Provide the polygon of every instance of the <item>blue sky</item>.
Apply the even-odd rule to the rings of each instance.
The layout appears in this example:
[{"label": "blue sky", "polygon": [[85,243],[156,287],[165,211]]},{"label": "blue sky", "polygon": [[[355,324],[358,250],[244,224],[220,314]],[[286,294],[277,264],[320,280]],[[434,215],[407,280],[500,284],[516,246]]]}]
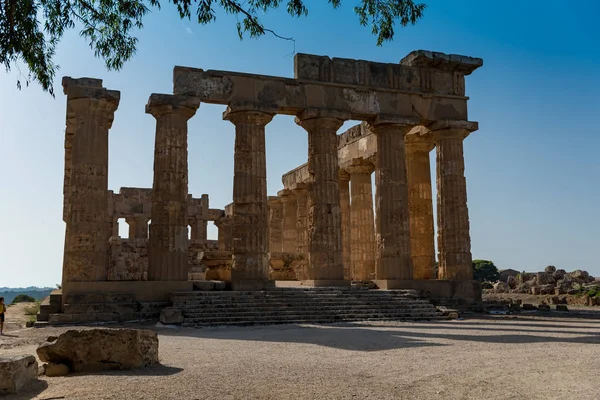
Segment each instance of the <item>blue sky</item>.
[{"label": "blue sky", "polygon": [[[282,10],[267,14],[262,21],[281,35],[296,38],[296,52],[396,63],[412,50],[424,49],[484,58],[484,66],[468,77],[469,119],[480,122],[480,129],[464,141],[473,257],[493,260],[500,269],[539,270],[550,264],[567,270],[584,269],[600,276],[600,263],[597,256],[599,216],[600,134],[600,89],[599,2],[591,0],[577,2],[532,0],[517,5],[497,0],[425,0],[429,6],[423,19],[417,26],[397,30],[397,40],[378,48],[369,28],[360,27],[352,9],[355,2],[343,1],[341,10],[333,10],[323,1],[308,1],[309,17],[295,21]],[[179,20],[172,6],[165,4],[162,11],[149,15],[139,36],[138,55],[119,72],[108,72],[75,30],[67,34],[57,50],[56,61],[61,67],[55,83],[57,98],[53,99],[34,84],[20,91],[16,90],[17,68],[8,74],[0,71],[0,191],[3,195],[0,210],[0,286],[53,285],[60,282],[64,233],[62,218],[63,150],[66,101],[59,84],[62,76],[103,78],[105,87],[121,91],[121,101],[110,136],[109,188],[115,190],[122,186],[151,187],[155,120],[143,110],[150,93],[172,93],[172,68],[178,65],[293,77],[293,43],[266,36],[257,40],[238,40],[234,17],[219,14],[216,23],[206,26]],[[234,126],[221,118],[224,107],[203,104],[189,125],[189,162],[190,192],[198,197],[204,192],[210,194],[211,207],[220,208],[231,202]],[[307,134],[288,117],[279,115],[267,127],[268,194],[272,195],[281,189],[281,174],[307,161]],[[216,238],[216,230],[211,226],[208,236]],[[354,124],[349,121],[340,131]]]}]

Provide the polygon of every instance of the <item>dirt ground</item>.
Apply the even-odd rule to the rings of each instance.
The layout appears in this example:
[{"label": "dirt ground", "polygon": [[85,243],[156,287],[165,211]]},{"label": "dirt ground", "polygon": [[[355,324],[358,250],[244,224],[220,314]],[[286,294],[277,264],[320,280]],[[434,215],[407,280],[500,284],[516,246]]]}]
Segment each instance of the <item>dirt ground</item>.
[{"label": "dirt ground", "polygon": [[[6,400],[25,399],[276,399],[487,399],[597,399],[600,392],[598,365],[600,358],[600,311],[596,319],[580,319],[563,316],[541,318],[532,313],[519,315],[432,322],[351,323],[322,325],[290,325],[236,328],[228,327],[195,329],[158,327],[154,325],[135,326],[156,330],[159,336],[161,365],[141,370],[72,375],[55,378],[42,377],[20,395],[6,396]],[[0,355],[32,354],[45,337],[62,332],[69,328],[14,328],[8,313],[10,329],[5,337],[0,337]]]},{"label": "dirt ground", "polygon": [[[7,310],[5,315],[6,319],[4,328],[4,332],[7,333],[11,331],[19,329],[24,328],[27,321],[29,321],[30,317],[24,313],[26,308],[34,307],[35,303],[24,302],[22,303],[18,303],[14,305],[7,305]],[[1,341],[0,343],[0,349],[1,347]]]}]

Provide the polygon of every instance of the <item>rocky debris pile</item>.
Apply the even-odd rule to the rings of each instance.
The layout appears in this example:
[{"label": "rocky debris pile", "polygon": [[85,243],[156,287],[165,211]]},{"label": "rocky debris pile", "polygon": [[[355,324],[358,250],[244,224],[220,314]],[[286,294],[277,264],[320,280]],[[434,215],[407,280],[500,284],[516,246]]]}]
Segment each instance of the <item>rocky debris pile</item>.
[{"label": "rocky debris pile", "polygon": [[536,295],[544,295],[583,294],[594,291],[596,288],[600,294],[600,281],[591,276],[587,271],[577,270],[569,273],[562,269],[557,269],[553,266],[547,266],[543,272],[539,272],[531,273],[523,272],[515,276],[511,275],[507,276],[505,281],[499,281],[493,284],[493,289],[488,289],[495,293],[526,293]]},{"label": "rocky debris pile", "polygon": [[16,356],[0,357],[0,395],[10,394],[18,392],[27,385],[38,376],[38,365],[36,359],[33,355],[22,355]]},{"label": "rocky debris pile", "polygon": [[158,364],[158,339],[156,333],[148,330],[126,329],[92,329],[88,330],[69,330],[57,337],[50,337],[36,350],[40,360],[46,363],[43,368],[48,376],[56,376],[65,375],[71,372],[133,369]]}]

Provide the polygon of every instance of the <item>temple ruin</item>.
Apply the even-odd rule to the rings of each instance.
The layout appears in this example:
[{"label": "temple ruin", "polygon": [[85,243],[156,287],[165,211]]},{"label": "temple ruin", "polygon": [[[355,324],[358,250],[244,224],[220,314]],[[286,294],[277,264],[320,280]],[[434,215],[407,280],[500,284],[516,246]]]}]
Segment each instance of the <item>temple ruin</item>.
[{"label": "temple ruin", "polygon": [[[294,79],[233,72],[174,67],[174,94],[151,94],[145,110],[156,119],[153,188],[122,188],[116,193],[108,189],[108,136],[121,93],[104,88],[100,79],[64,77],[63,86],[67,98],[63,219],[66,224],[62,286],[63,312],[66,297],[99,293],[127,293],[137,302],[167,302],[173,293],[193,291],[196,282],[218,280],[234,291],[258,291],[275,288],[275,280],[296,280],[302,287],[349,287],[352,282],[361,282],[382,289],[423,289],[434,297],[460,298],[475,302],[480,296],[480,287],[473,277],[462,141],[479,126],[468,119],[464,77],[483,65],[482,59],[416,50],[396,64],[389,64],[302,54],[294,56]],[[195,199],[188,191],[187,124],[202,102],[227,106],[222,118],[234,125],[235,137],[232,203],[221,209],[209,208],[208,194]],[[283,189],[268,197],[266,181],[265,126],[278,114],[294,116],[296,123],[308,133],[308,161],[282,177]],[[434,150],[436,158],[438,271],[435,275],[434,230],[430,153]],[[218,227],[218,241],[207,240],[206,227],[210,220]],[[129,238],[119,238],[118,219],[124,219],[129,226]],[[349,119],[360,123],[338,136],[338,130]],[[371,180],[374,173],[376,191],[373,197]]]}]

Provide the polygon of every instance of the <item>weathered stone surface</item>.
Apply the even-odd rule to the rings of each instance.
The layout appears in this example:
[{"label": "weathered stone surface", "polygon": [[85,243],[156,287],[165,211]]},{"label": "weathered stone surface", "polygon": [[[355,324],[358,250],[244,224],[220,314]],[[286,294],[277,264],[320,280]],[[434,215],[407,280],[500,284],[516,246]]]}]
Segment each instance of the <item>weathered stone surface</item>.
[{"label": "weathered stone surface", "polygon": [[149,230],[148,253],[148,280],[159,281],[185,281],[188,277],[188,226],[187,222],[188,190],[188,159],[187,146],[188,140],[187,121],[195,114],[200,102],[185,97],[159,94],[152,94],[146,107],[146,112],[153,115],[156,121],[151,223]]},{"label": "weathered stone surface", "polygon": [[548,266],[545,268],[545,272],[550,274],[554,274],[552,273],[556,272],[556,267],[554,266]]},{"label": "weathered stone surface", "polygon": [[148,330],[122,329],[91,329],[89,330],[69,330],[53,340],[43,343],[37,350],[38,357],[45,362],[64,363],[73,372],[140,368],[158,363],[158,339],[156,333]]},{"label": "weathered stone surface", "polygon": [[438,279],[450,279],[469,280],[473,278],[473,272],[469,228],[469,220],[467,202],[466,182],[464,172],[463,140],[467,137],[470,132],[477,129],[477,125],[466,121],[439,121],[431,126],[436,145],[437,191],[438,199],[437,203],[439,268]]},{"label": "weathered stone surface", "polygon": [[498,282],[494,284],[494,290],[498,293],[504,293],[508,292],[508,286],[506,283],[502,282]]},{"label": "weathered stone surface", "polygon": [[181,324],[183,321],[183,316],[181,310],[173,308],[165,308],[161,310],[160,317],[160,322],[164,324]]},{"label": "weathered stone surface", "polygon": [[413,267],[413,279],[428,279],[437,278],[433,276],[435,260],[434,225],[432,191],[429,153],[434,147],[433,138],[428,130],[423,128],[411,131],[405,138],[406,146],[406,162],[408,189],[408,200],[410,220],[411,256]]},{"label": "weathered stone surface", "polygon": [[[350,203],[350,174],[344,170],[340,169],[339,172],[340,200],[340,209],[342,236],[342,254],[344,273],[344,280],[351,280],[351,226]],[[375,249],[373,246],[373,252]]]},{"label": "weathered stone surface", "polygon": [[235,127],[233,203],[234,207],[232,232],[233,246],[233,260],[231,278],[232,286],[234,290],[239,280],[244,287],[255,286],[258,290],[269,278],[268,251],[269,241],[266,175],[265,127],[272,119],[274,114],[242,107],[236,108],[230,106],[224,114],[224,118],[232,122]]},{"label": "weathered stone surface", "polygon": [[557,305],[556,306],[556,310],[559,311],[563,311],[565,312],[570,310],[568,308],[567,305],[563,304],[559,304]]},{"label": "weathered stone surface", "polygon": [[314,178],[308,193],[308,219],[310,227],[308,234],[308,280],[343,280],[343,272],[341,223],[339,181],[339,170],[337,152],[337,131],[349,116],[347,113],[333,113],[320,110],[306,109],[296,118],[296,122],[308,132],[308,166],[309,172]]},{"label": "weathered stone surface", "polygon": [[67,365],[60,363],[49,362],[49,363],[44,364],[44,375],[48,376],[49,377],[58,377],[68,375],[70,371],[69,367]]},{"label": "weathered stone surface", "polygon": [[32,379],[37,379],[38,373],[38,365],[34,356],[30,355],[22,355],[18,356],[4,356],[0,357],[0,395],[16,393],[28,384]]},{"label": "weathered stone surface", "polygon": [[557,281],[564,278],[566,274],[566,271],[563,269],[557,269],[553,274],[553,278]]}]

